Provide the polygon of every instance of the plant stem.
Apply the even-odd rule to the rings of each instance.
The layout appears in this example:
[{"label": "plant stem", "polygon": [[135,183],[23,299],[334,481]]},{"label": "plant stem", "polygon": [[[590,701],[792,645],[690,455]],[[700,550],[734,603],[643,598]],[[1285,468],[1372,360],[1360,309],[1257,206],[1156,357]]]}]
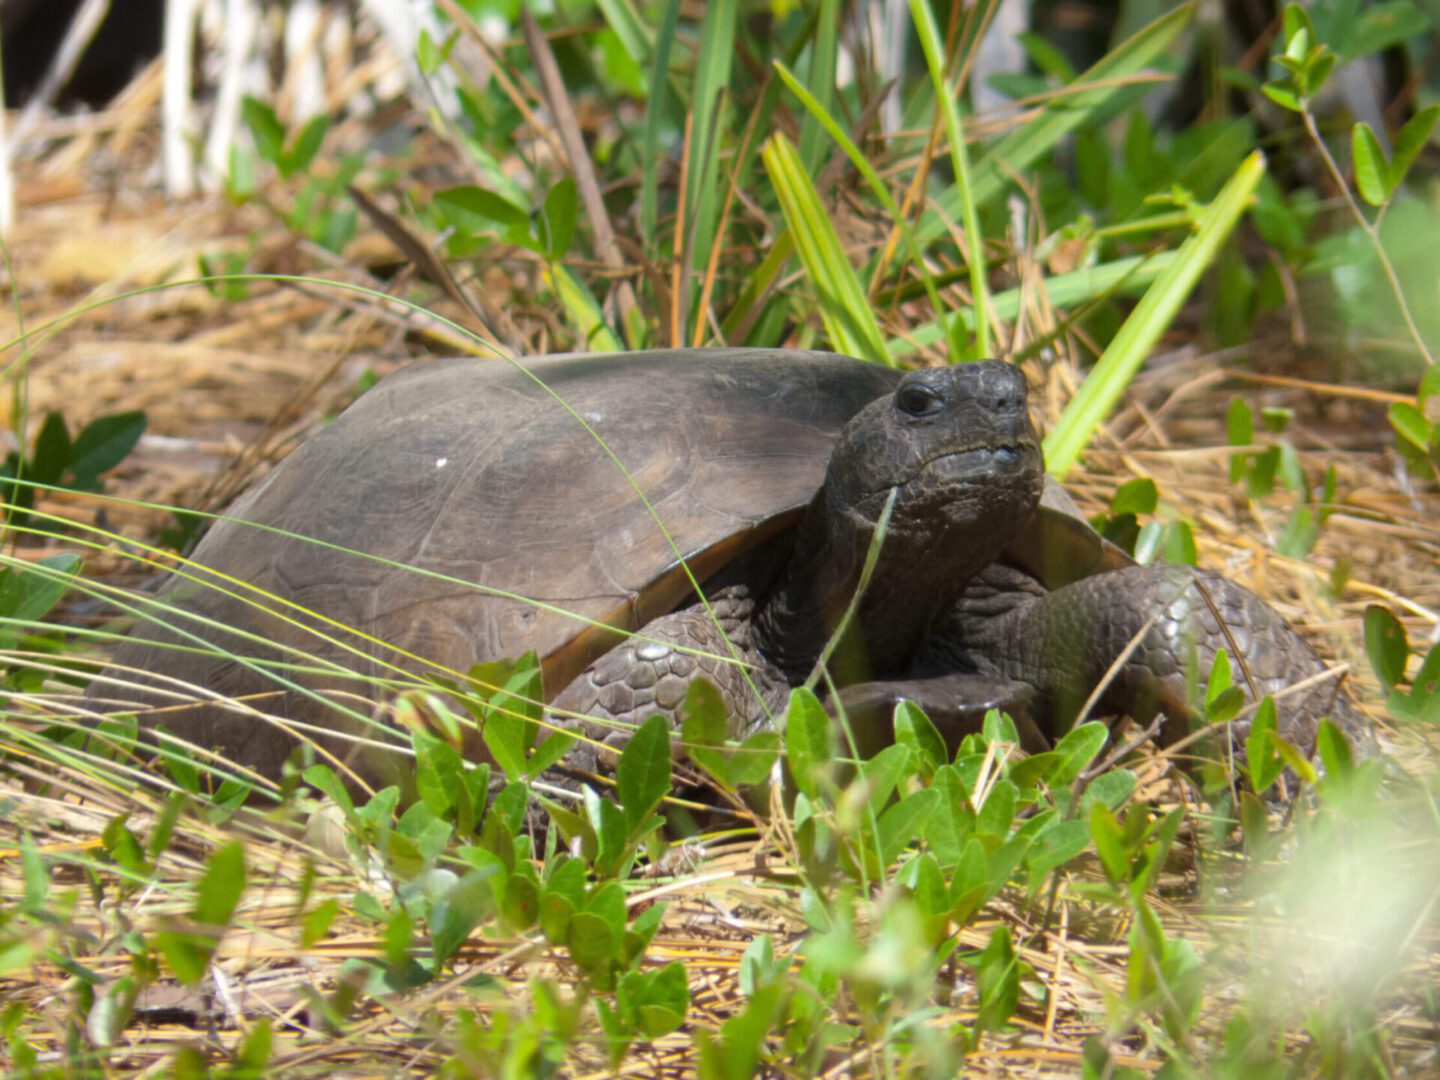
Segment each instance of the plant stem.
[{"label": "plant stem", "polygon": [[1377,227],[1369,221],[1359,206],[1320,133],[1307,104],[1300,114],[1308,134],[1316,147],[1353,217],[1371,243],[1396,300],[1416,348],[1428,364],[1433,366],[1437,361],[1427,346],[1410,310],[1397,274],[1382,243]]}]

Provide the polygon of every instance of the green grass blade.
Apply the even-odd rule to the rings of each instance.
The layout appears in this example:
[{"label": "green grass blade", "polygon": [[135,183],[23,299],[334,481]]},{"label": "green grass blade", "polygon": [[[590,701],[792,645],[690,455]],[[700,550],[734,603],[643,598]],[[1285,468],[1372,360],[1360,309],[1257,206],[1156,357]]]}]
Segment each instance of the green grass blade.
[{"label": "green grass blade", "polygon": [[689,220],[680,226],[692,230],[691,267],[703,269],[707,264],[724,194],[724,185],[718,182],[721,118],[719,114],[722,92],[728,87],[735,44],[737,13],[735,0],[712,0],[705,6],[691,106],[693,116],[688,166],[688,185],[685,203]]},{"label": "green grass blade", "polygon": [[761,157],[806,270],[817,290],[822,321],[832,349],[886,365],[891,363],[880,328],[824,206],[802,164],[794,145],[778,131],[764,144]]},{"label": "green grass blade", "polygon": [[563,266],[555,266],[552,272],[552,281],[563,307],[579,336],[581,349],[599,352],[614,352],[623,351],[624,347],[605,321],[599,305],[587,287],[576,276]]},{"label": "green grass blade", "polygon": [[757,305],[762,303],[786,263],[795,250],[793,235],[785,228],[774,240],[759,267],[748,274],[743,290],[722,325],[722,336],[727,343],[736,344],[734,338],[746,326],[753,322],[752,316]]},{"label": "green grass blade", "polygon": [[839,146],[882,204],[898,229],[921,279],[938,321],[937,325],[947,322],[934,279],[926,267],[921,250],[906,219],[877,172],[820,100],[802,85],[793,73],[777,59],[772,64],[780,78],[807,110],[810,118]]},{"label": "green grass blade", "polygon": [[1173,259],[1142,298],[1095,365],[1044,442],[1048,471],[1057,479],[1063,479],[1146,358],[1245,211],[1266,168],[1265,156],[1256,150],[1244,162],[1200,217],[1196,232],[1181,245]]},{"label": "green grass blade", "polygon": [[[1002,193],[1010,176],[1025,169],[1075,129],[1092,118],[1126,88],[1124,83],[1162,55],[1185,27],[1193,14],[1193,5],[1184,5],[1156,20],[1113,50],[1079,77],[1075,85],[1089,88],[1078,94],[1067,95],[1047,106],[1041,114],[995,144],[976,164],[969,195],[977,206],[985,206]],[[955,187],[936,198],[934,209],[923,216],[916,233],[923,244],[945,233],[945,222],[962,217],[961,193]]]},{"label": "green grass blade", "polygon": [[664,156],[660,141],[670,100],[669,73],[670,54],[678,19],[680,0],[668,0],[657,39],[651,68],[642,152],[643,168],[640,222],[645,248],[653,256],[655,252],[654,242],[658,223],[658,181]]},{"label": "green grass blade", "polygon": [[[809,92],[825,113],[832,111],[835,93],[840,14],[836,0],[821,0],[815,34],[812,46],[807,80]],[[824,162],[825,153],[824,130],[813,110],[802,127],[799,149],[801,159],[809,175],[816,175]]]},{"label": "green grass blade", "polygon": [[[1135,294],[1152,284],[1173,262],[1176,252],[1162,250],[1152,255],[1130,257],[1072,271],[1047,279],[1044,284],[1044,291],[1049,303],[1058,309],[1069,309],[1111,294]],[[887,348],[892,358],[897,360],[946,340],[947,330],[942,319],[916,326],[903,336],[889,339]],[[996,293],[991,297],[991,311],[997,319],[1012,320],[1018,317],[1023,289],[1016,287]]]},{"label": "green grass blade", "polygon": [[978,213],[970,182],[970,168],[956,93],[951,92],[946,75],[943,42],[927,0],[909,0],[910,12],[925,55],[938,107],[945,125],[948,145],[956,180],[952,192],[957,200],[961,222],[966,238],[974,314],[974,341],[972,358],[989,356],[989,311],[984,240],[980,229]]},{"label": "green grass blade", "polygon": [[610,28],[614,31],[630,58],[642,69],[650,59],[651,43],[646,28],[631,0],[597,0],[597,4]]}]

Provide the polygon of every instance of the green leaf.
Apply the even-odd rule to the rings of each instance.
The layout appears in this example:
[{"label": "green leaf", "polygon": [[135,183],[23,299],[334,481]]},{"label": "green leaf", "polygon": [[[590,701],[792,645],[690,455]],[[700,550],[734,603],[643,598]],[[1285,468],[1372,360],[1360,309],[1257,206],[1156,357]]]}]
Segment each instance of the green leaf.
[{"label": "green leaf", "polygon": [[975,831],[982,835],[1002,839],[1008,836],[1014,823],[1018,797],[1017,786],[1007,779],[1000,779],[993,784],[978,812]]},{"label": "green leaf", "polygon": [[1256,794],[1262,794],[1272,786],[1282,773],[1284,765],[1278,747],[1276,708],[1274,700],[1267,695],[1260,703],[1245,745],[1248,772],[1252,787]]},{"label": "green leaf", "polygon": [[1108,877],[1115,883],[1123,883],[1129,879],[1130,854],[1123,829],[1114,813],[1102,801],[1091,804],[1089,818],[1090,834]]},{"label": "green leaf", "polygon": [[282,176],[288,178],[308,170],[311,166],[329,129],[331,120],[328,115],[322,114],[313,117],[305,124],[292,146],[284,156],[280,169]]},{"label": "green leaf", "polygon": [[1049,474],[1062,480],[1154,347],[1246,209],[1266,169],[1264,156],[1256,151],[1249,156],[1199,218],[1197,231],[1182,244],[1174,260],[1147,291],[1088,375],[1043,444]]},{"label": "green leaf", "polygon": [[1342,731],[1329,717],[1322,719],[1317,730],[1316,747],[1327,778],[1342,783],[1353,773],[1355,765],[1353,753],[1349,743]]},{"label": "green leaf", "polygon": [[729,762],[727,776],[729,783],[736,787],[745,787],[761,783],[769,776],[780,751],[780,736],[778,732],[766,730],[750,735],[733,753]]},{"label": "green leaf", "polygon": [[278,163],[283,152],[284,130],[274,109],[260,100],[247,95],[242,102],[242,114],[255,142],[257,152],[261,158],[274,164]]},{"label": "green leaf", "polygon": [[1293,89],[1278,83],[1266,82],[1261,88],[1263,94],[1273,102],[1286,110],[1297,113],[1302,113],[1306,109]]},{"label": "green leaf", "polygon": [[881,815],[878,824],[878,843],[880,859],[883,866],[889,866],[896,860],[902,850],[919,836],[926,821],[939,809],[942,799],[941,794],[933,788],[922,788],[907,795]]},{"label": "green leaf", "polygon": [[539,221],[537,222],[540,241],[548,257],[552,260],[560,260],[566,255],[572,243],[578,217],[579,198],[577,184],[571,177],[565,177],[556,183],[547,194]]},{"label": "green leaf", "polygon": [[717,689],[709,679],[698,677],[691,682],[681,709],[681,738],[689,758],[722,784],[730,784],[728,756],[724,750],[728,728],[726,707]]},{"label": "green leaf", "polygon": [[1113,514],[1125,514],[1146,515],[1154,513],[1158,505],[1158,489],[1153,480],[1147,477],[1141,477],[1126,482],[1117,489],[1111,500],[1110,509]]},{"label": "green leaf", "polygon": [[526,211],[493,191],[471,185],[465,185],[438,191],[433,199],[449,224],[468,234],[491,231],[497,227],[506,228],[514,226],[528,227],[528,216]]},{"label": "green leaf", "polygon": [[245,886],[246,878],[243,842],[236,840],[223,845],[212,854],[198,885],[193,917],[200,924],[214,926],[228,926]]},{"label": "green leaf", "polygon": [[147,423],[146,414],[142,411],[128,411],[99,418],[87,425],[76,438],[72,448],[70,465],[74,486],[84,489],[98,488],[98,477],[120,463],[131,451],[144,433]]},{"label": "green leaf", "polygon": [[567,945],[572,959],[582,970],[592,974],[617,955],[619,939],[607,921],[594,913],[581,911],[575,914],[570,921]]},{"label": "green leaf", "polygon": [[1387,693],[1404,681],[1404,673],[1410,650],[1405,629],[1396,617],[1385,607],[1373,604],[1366,607],[1364,615],[1364,638],[1366,650],[1374,672]]},{"label": "green leaf", "polygon": [[1050,783],[1055,786],[1068,784],[1087,768],[1105,746],[1109,736],[1109,730],[1105,724],[1095,721],[1090,721],[1071,729],[1056,744],[1054,751],[1062,760],[1050,777]]},{"label": "green leaf", "polygon": [[1034,844],[1027,856],[1026,863],[1032,874],[1043,875],[1069,862],[1089,845],[1091,837],[1088,823],[1082,819],[1062,820],[1057,819],[1036,836]]},{"label": "green leaf", "polygon": [[1093,805],[1102,804],[1113,810],[1123,805],[1133,793],[1138,783],[1136,774],[1128,769],[1112,769],[1099,776],[1088,785],[1081,801],[1081,814],[1088,815]]},{"label": "green leaf", "polygon": [[1315,520],[1314,512],[1309,506],[1301,505],[1296,507],[1287,520],[1286,525],[1276,544],[1276,550],[1281,554],[1290,558],[1303,559],[1313,550],[1318,539],[1319,528]]},{"label": "green leaf", "polygon": [[[1388,416],[1392,427],[1398,435],[1413,445],[1422,452],[1428,451],[1430,444],[1435,438],[1435,429],[1416,407],[1407,402],[1396,402],[1389,405]],[[1439,364],[1435,370],[1440,370]]]},{"label": "green leaf", "polygon": [[1009,927],[1003,923],[995,928],[986,947],[976,963],[976,982],[979,999],[979,1008],[975,1023],[976,1031],[995,1031],[1002,1027],[1015,1012],[1019,1001],[1021,966],[1011,939]]},{"label": "green leaf", "polygon": [[26,477],[36,483],[53,485],[58,483],[71,461],[73,452],[68,430],[63,417],[57,410],[48,413],[34,444],[33,456],[26,470]]},{"label": "green leaf", "polygon": [[36,622],[49,613],[70,588],[81,569],[81,561],[77,555],[68,552],[43,557],[33,566],[13,565],[0,570],[0,614],[21,623]]},{"label": "green leaf", "polygon": [[923,710],[909,700],[902,700],[895,708],[893,722],[896,743],[912,748],[919,760],[926,763],[929,770],[937,769],[946,763],[948,756],[943,738]]},{"label": "green leaf", "polygon": [[1390,167],[1378,138],[1368,124],[1359,121],[1352,129],[1352,155],[1357,188],[1362,197],[1371,205],[1377,207],[1383,206],[1390,196],[1394,188],[1391,178]]},{"label": "green leaf", "polygon": [[1431,105],[1416,112],[1403,127],[1397,136],[1389,173],[1391,193],[1403,182],[1416,158],[1429,140],[1440,117],[1440,105]]},{"label": "green leaf", "polygon": [[654,812],[670,789],[671,777],[671,752],[668,721],[660,715],[654,715],[642,725],[627,744],[621,755],[616,772],[618,796],[623,806],[627,832],[633,834]]},{"label": "green leaf", "polygon": [[338,899],[333,897],[322,902],[304,916],[302,924],[301,946],[307,949],[324,939],[339,912],[340,904]]},{"label": "green leaf", "polygon": [[812,800],[818,799],[821,778],[826,775],[834,752],[833,728],[830,720],[819,700],[812,691],[804,687],[796,687],[790,694],[785,723],[785,747],[789,768],[797,789]]}]

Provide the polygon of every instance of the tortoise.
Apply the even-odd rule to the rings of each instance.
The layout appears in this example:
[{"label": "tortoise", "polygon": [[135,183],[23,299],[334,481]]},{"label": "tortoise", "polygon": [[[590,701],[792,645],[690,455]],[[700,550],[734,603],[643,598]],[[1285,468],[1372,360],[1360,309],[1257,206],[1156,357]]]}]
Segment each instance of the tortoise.
[{"label": "tortoise", "polygon": [[[387,377],[276,467],[195,549],[192,569],[162,589],[169,613],[139,625],[90,692],[111,707],[142,707],[145,721],[272,777],[307,732],[372,783],[404,776],[401,734],[364,728],[365,703],[402,672],[463,674],[477,662],[537,653],[552,715],[577,720],[588,737],[569,752],[567,767],[600,768],[636,724],[659,712],[675,724],[689,685],[701,675],[715,683],[741,737],[781,713],[791,688],[807,679],[854,593],[882,512],[890,514],[867,585],[828,666],[842,707],[875,746],[897,701],[916,701],[953,742],[996,706],[1012,712],[1032,750],[1064,732],[1098,684],[1100,712],[1163,719],[1162,740],[1187,732],[1186,663],[1205,671],[1219,648],[1242,656],[1251,690],[1265,695],[1324,672],[1322,661],[1274,610],[1234,581],[1184,566],[1139,566],[1099,537],[1045,472],[1020,371],[998,360],[901,373],[840,355],[789,350],[711,349],[547,356],[520,363],[472,359],[426,360]],[[1366,723],[1332,679],[1319,679],[1281,708],[1281,731],[1309,753],[1320,716],[1329,713],[1353,739],[1368,740]],[[303,671],[267,667],[296,653],[314,658]],[[265,717],[244,710],[217,697],[257,702]],[[199,639],[220,647],[176,649]]]}]

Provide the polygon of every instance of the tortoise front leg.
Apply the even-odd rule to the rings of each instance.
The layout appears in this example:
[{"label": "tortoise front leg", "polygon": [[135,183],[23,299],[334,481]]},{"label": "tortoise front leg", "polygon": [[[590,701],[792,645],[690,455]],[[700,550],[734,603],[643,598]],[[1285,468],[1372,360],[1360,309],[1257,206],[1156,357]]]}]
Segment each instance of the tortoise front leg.
[{"label": "tortoise front leg", "polygon": [[731,718],[731,737],[742,737],[768,720],[767,708],[784,707],[784,683],[755,649],[748,597],[720,592],[710,599],[714,617],[699,605],[654,619],[632,637],[602,655],[554,699],[549,710],[557,726],[577,731],[581,738],[565,758],[565,766],[587,773],[608,773],[636,728],[655,714],[664,716],[675,734],[681,729],[681,709],[692,682],[705,677],[717,688]]},{"label": "tortoise front leg", "polygon": [[[1027,682],[1037,689],[1041,724],[1054,734],[1066,730],[1114,664],[1138,638],[1099,699],[1099,713],[1125,713],[1143,723],[1162,713],[1167,720],[1159,738],[1168,744],[1185,735],[1198,714],[1186,691],[1191,664],[1203,684],[1220,649],[1230,654],[1234,682],[1250,697],[1275,695],[1281,734],[1307,753],[1312,752],[1319,719],[1329,715],[1362,752],[1374,744],[1369,725],[1310,646],[1275,611],[1247,589],[1212,572],[1182,565],[1132,566],[1088,578],[1041,595],[1020,571],[998,566],[962,600],[945,633],[963,642],[963,659],[983,672]],[[1242,748],[1249,724],[1236,724],[1236,748]],[[996,596],[1012,595],[1015,602],[997,613]],[[998,580],[1008,573],[1015,581]]]}]

